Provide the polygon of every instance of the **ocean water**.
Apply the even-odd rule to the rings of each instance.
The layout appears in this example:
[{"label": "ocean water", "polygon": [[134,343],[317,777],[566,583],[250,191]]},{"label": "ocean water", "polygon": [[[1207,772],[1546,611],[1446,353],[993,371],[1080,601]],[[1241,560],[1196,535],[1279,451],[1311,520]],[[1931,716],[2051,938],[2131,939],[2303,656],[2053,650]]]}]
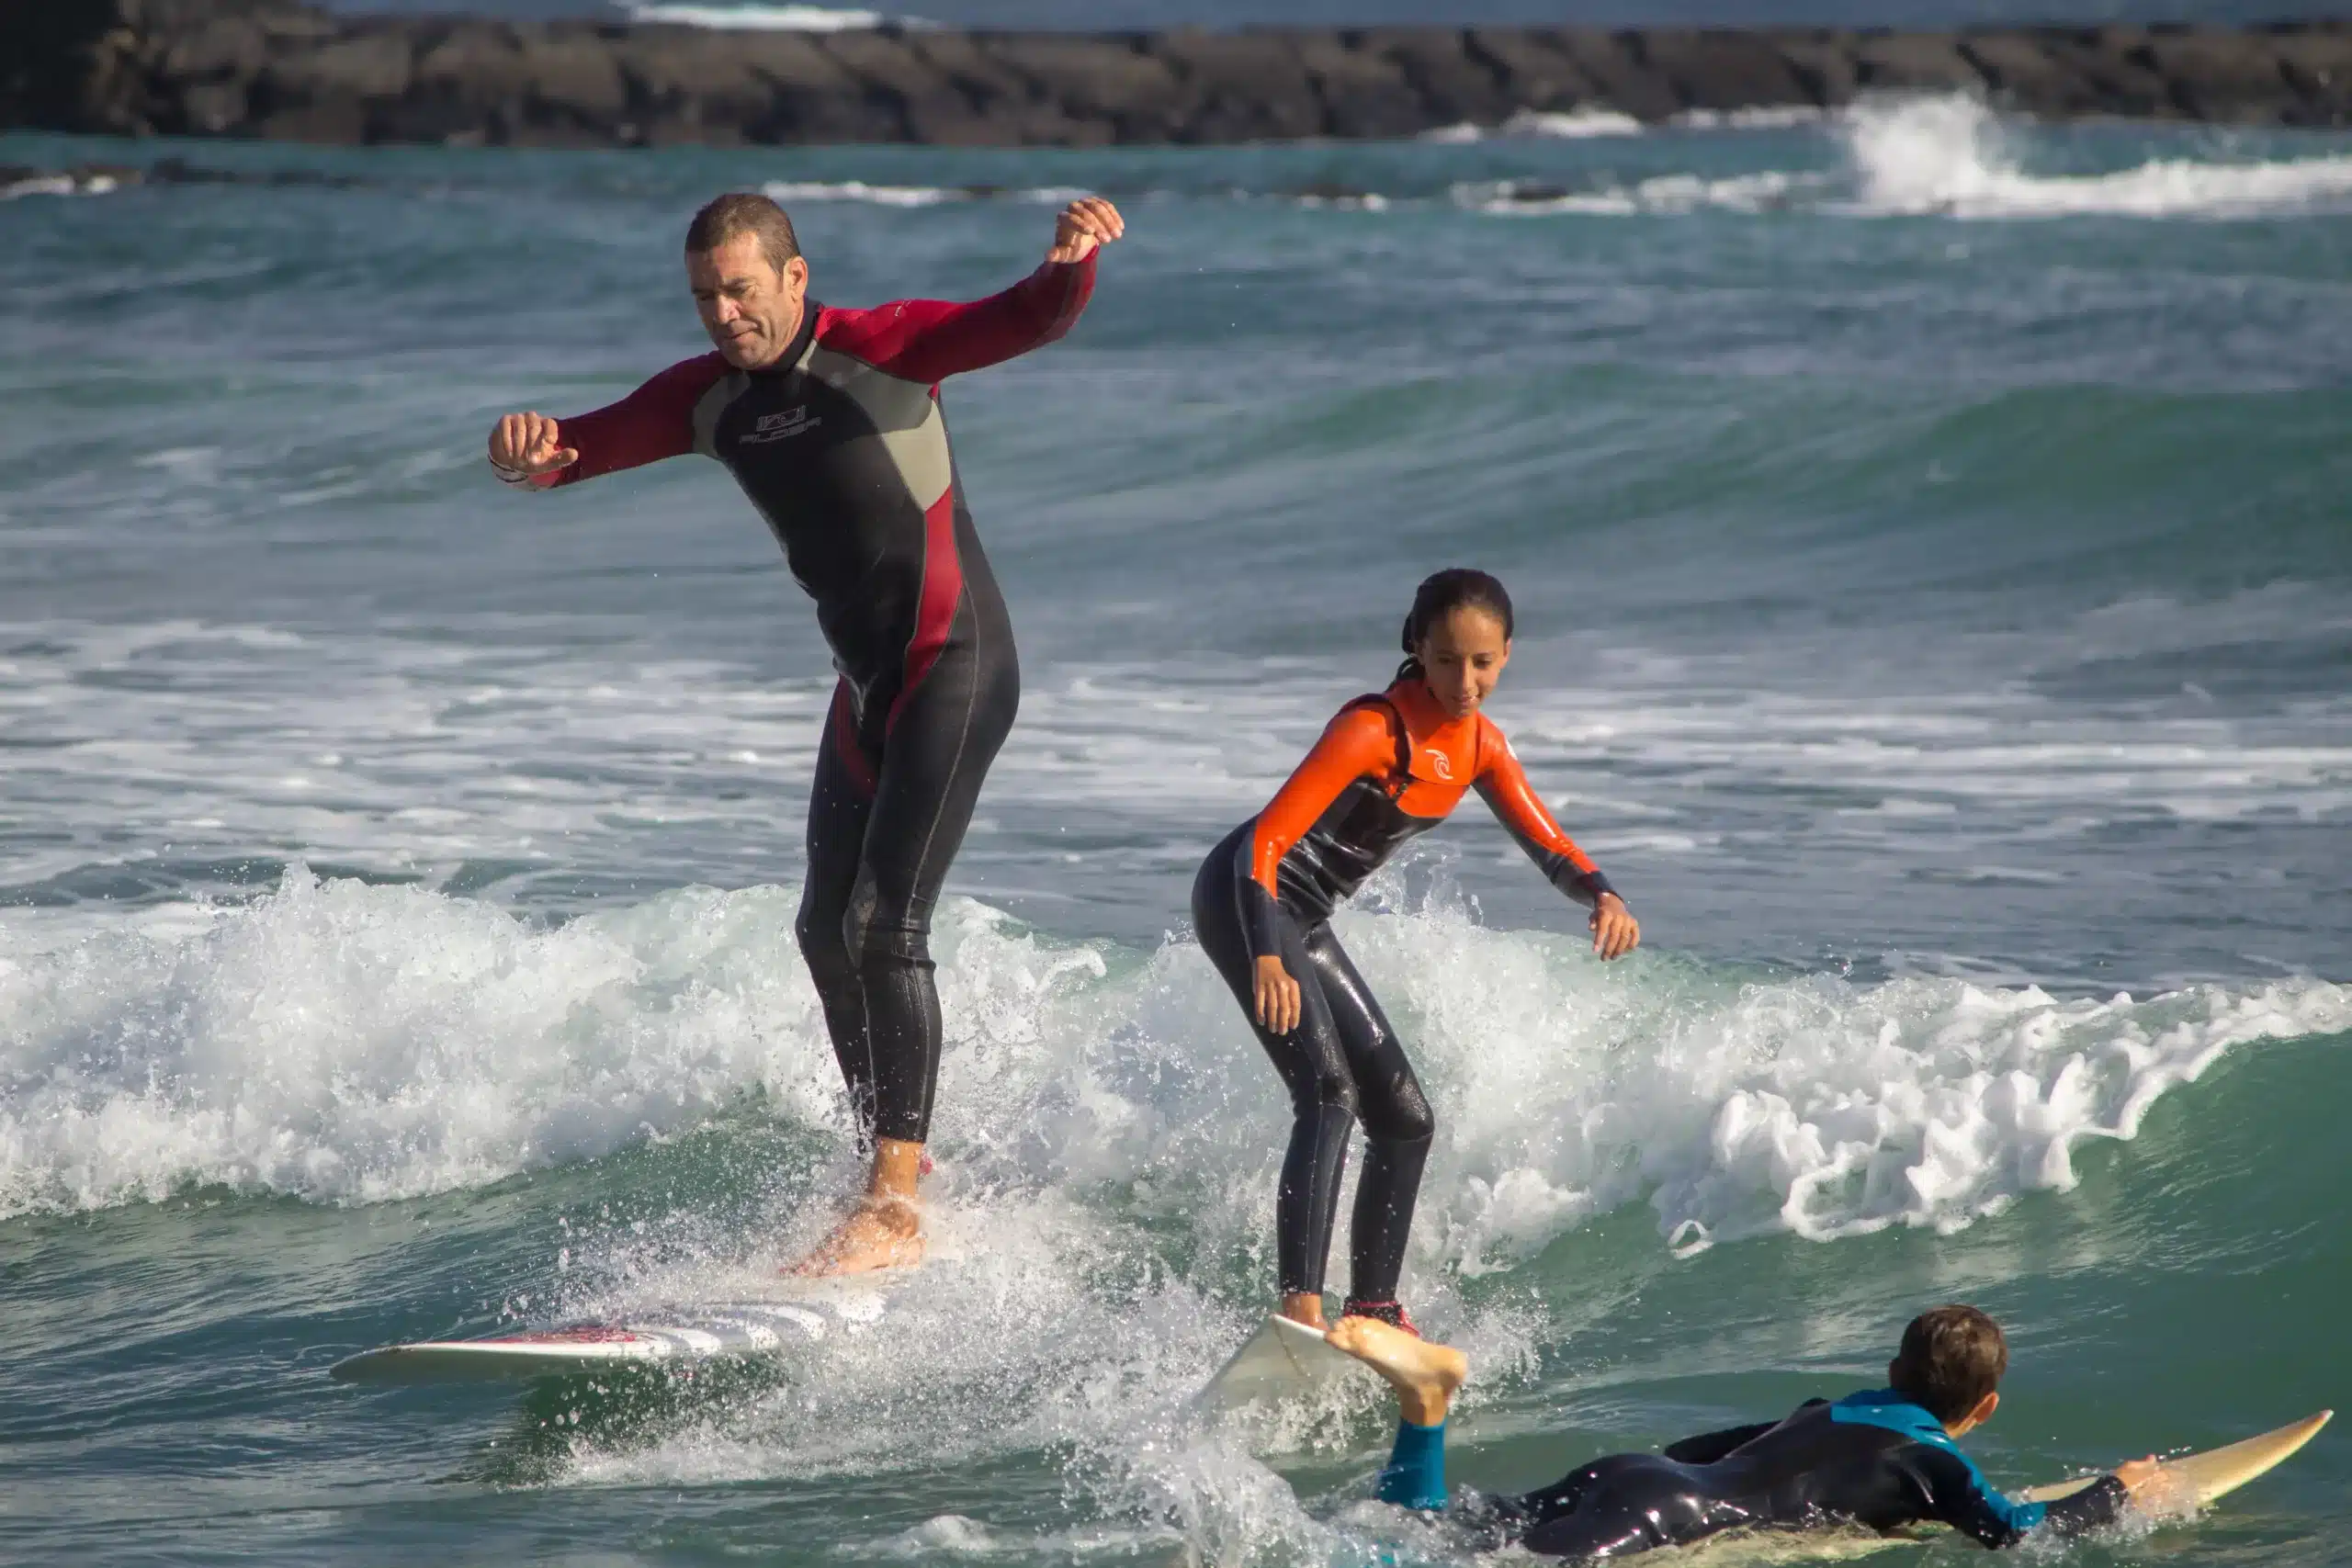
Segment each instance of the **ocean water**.
[{"label": "ocean water", "polygon": [[[1406,1299],[1476,1364],[1453,1434],[1458,1482],[1525,1488],[1584,1460],[1873,1381],[1911,1312],[1968,1298],[2010,1324],[2016,1357],[2001,1417],[1970,1445],[2014,1483],[2250,1434],[2345,1397],[2342,1121],[2352,1105],[2352,137],[2026,126],[1933,98],[1821,119],[1636,129],[1589,116],[1392,145],[1069,152],[338,151],[6,139],[6,162],[168,156],[285,179],[0,201],[0,1300],[15,1352],[0,1371],[0,1559],[21,1562],[1320,1564],[1459,1561],[1459,1547],[1363,1499],[1388,1435],[1375,1399],[1249,1431],[1194,1426],[1183,1402],[1268,1302],[1280,1093],[1182,922],[1197,857],[1269,793],[1340,701],[1384,681],[1413,582],[1456,561],[1497,570],[1521,602],[1519,652],[1492,706],[1544,794],[1645,919],[1644,951],[1604,969],[1561,904],[1474,807],[1375,883],[1341,926],[1425,1071],[1440,1122]],[[1065,191],[1114,194],[1131,225],[1069,342],[947,389],[970,497],[1022,634],[1026,693],[938,933],[950,1035],[936,1143],[939,1258],[902,1287],[884,1332],[712,1384],[362,1392],[324,1371],[363,1347],[740,1292],[824,1224],[855,1168],[833,1069],[790,934],[825,654],[772,542],[716,467],[684,461],[538,499],[489,482],[480,444],[500,411],[578,412],[698,347],[674,253],[684,216],[718,188],[766,186],[792,205],[827,300],[980,293],[1028,268]],[[2352,1447],[2335,1434],[2210,1517],[2076,1546],[2082,1564],[2334,1562],[2352,1520]]]}]

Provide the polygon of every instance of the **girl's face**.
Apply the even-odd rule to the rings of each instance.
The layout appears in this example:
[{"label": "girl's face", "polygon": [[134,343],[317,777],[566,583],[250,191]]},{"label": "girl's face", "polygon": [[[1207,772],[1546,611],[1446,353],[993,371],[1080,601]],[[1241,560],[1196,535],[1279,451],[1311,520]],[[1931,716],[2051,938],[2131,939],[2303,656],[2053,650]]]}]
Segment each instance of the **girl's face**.
[{"label": "girl's face", "polygon": [[1511,647],[1499,618],[1487,609],[1463,604],[1430,625],[1416,651],[1428,690],[1449,716],[1459,719],[1477,711],[1495,686],[1509,660]]}]

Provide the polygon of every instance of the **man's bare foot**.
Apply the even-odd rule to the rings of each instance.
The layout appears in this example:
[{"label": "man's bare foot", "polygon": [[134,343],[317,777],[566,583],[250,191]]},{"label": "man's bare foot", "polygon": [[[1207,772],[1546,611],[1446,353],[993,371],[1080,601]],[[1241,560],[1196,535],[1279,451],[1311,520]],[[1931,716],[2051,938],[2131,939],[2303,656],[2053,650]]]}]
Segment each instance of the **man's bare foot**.
[{"label": "man's bare foot", "polygon": [[1279,1310],[1279,1315],[1319,1331],[1326,1328],[1323,1299],[1319,1293],[1295,1292],[1284,1295]]},{"label": "man's bare foot", "polygon": [[1371,1366],[1397,1391],[1401,1414],[1416,1426],[1437,1426],[1444,1421],[1453,1395],[1467,1377],[1467,1358],[1456,1348],[1430,1342],[1371,1317],[1345,1316],[1327,1333],[1327,1343]]},{"label": "man's bare foot", "polygon": [[919,1211],[911,1201],[899,1198],[868,1195],[807,1258],[781,1271],[797,1277],[826,1277],[862,1273],[919,1264],[925,1254]]}]

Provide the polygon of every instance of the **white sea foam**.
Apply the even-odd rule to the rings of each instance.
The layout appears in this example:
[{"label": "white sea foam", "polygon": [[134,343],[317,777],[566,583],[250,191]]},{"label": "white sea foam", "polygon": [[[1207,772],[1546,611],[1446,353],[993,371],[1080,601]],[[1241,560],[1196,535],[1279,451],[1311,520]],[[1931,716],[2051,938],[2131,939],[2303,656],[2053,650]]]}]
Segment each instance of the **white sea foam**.
[{"label": "white sea foam", "polygon": [[1829,111],[1813,105],[1775,105],[1752,107],[1728,110],[1692,109],[1675,116],[1670,123],[1684,129],[1705,130],[1770,130],[1792,129],[1818,124],[1829,117]]},{"label": "white sea foam", "polygon": [[1467,183],[1455,186],[1452,196],[1457,205],[1497,215],[1525,216],[1572,214],[1597,216],[1679,215],[1707,209],[1752,213],[1788,205],[1799,193],[1821,187],[1824,177],[1768,171],[1757,174],[1713,178],[1681,174],[1655,176],[1629,186],[1612,185],[1589,191],[1556,191],[1519,182]]},{"label": "white sea foam", "polygon": [[1467,121],[1421,133],[1420,140],[1442,143],[1471,143],[1498,139],[1533,139],[1575,140],[1642,135],[1646,129],[1639,119],[1621,112],[1589,107],[1565,111],[1516,110],[1498,126],[1484,127]]},{"label": "white sea foam", "polygon": [[779,202],[840,201],[900,208],[918,208],[969,198],[970,193],[950,187],[879,185],[854,180],[840,182],[770,182],[763,186],[766,194]]},{"label": "white sea foam", "polygon": [[826,32],[871,29],[887,25],[927,26],[920,19],[864,9],[827,7],[804,4],[729,4],[708,5],[662,2],[658,3],[624,3],[624,7],[632,22],[666,24],[725,29]]},{"label": "white sea foam", "polygon": [[821,1116],[832,1091],[806,1054],[815,1003],[797,965],[763,963],[770,943],[787,939],[788,896],[683,894],[621,914],[543,931],[485,905],[341,881],[322,884],[297,869],[277,893],[251,908],[214,913],[194,935],[110,934],[45,956],[0,963],[0,1213],[93,1207],[162,1196],[182,1181],[215,1182],[321,1200],[366,1201],[477,1185],[530,1167],[594,1156],[705,1116],[755,1083]]},{"label": "white sea foam", "polygon": [[2014,131],[1978,98],[1952,95],[1869,100],[1844,112],[1836,124],[1858,181],[1854,209],[1870,215],[1945,214],[1968,219],[2008,219],[2098,215],[2151,218],[2230,218],[2342,210],[2352,205],[2352,156],[2337,155],[2272,161],[2160,159],[2102,174],[2038,175],[2026,170]]},{"label": "white sea foam", "polygon": [[[786,1114],[824,1125],[838,1115],[832,1065],[789,932],[789,893],[683,891],[548,931],[462,897],[314,879],[298,869],[278,892],[179,938],[119,933],[0,963],[0,1214],[109,1206],[200,1180],[344,1202],[465,1188],[695,1124],[754,1089]],[[1412,914],[1350,914],[1341,927],[1364,970],[1410,1034],[1442,1117],[1418,1258],[1424,1268],[1492,1269],[1595,1214],[1647,1199],[1665,1235],[1838,1236],[1896,1224],[1957,1226],[2025,1191],[2069,1187],[2082,1140],[2131,1138],[2152,1100],[2245,1042],[2352,1028],[2352,991],[2317,980],[2091,1002],[1921,977],[1864,987],[1828,978],[1742,980],[1658,957],[1604,969],[1566,939],[1486,931],[1441,905]],[[1179,1194],[1204,1246],[1250,1247],[1262,1236],[1283,1118],[1278,1095],[1198,949],[1175,941],[1146,957],[1029,934],[962,900],[941,931],[942,987],[951,1031],[939,1132],[968,1183],[1039,1198],[1140,1181]]]},{"label": "white sea foam", "polygon": [[[1378,1441],[1384,1400],[1367,1379],[1317,1408],[1204,1428],[1184,1402],[1261,1310],[1286,1105],[1226,990],[1189,941],[1142,953],[1035,934],[968,900],[949,900],[936,942],[948,1035],[934,1134],[933,1261],[894,1287],[888,1335],[832,1337],[773,1393],[727,1402],[675,1427],[608,1444],[588,1425],[567,1439],[562,1480],[579,1486],[695,1485],[881,1471],[915,1447],[933,1466],[1061,1450],[1093,1516],[1130,1523],[1046,1532],[948,1516],[843,1550],[880,1562],[1183,1551],[1211,1562],[1314,1562],[1378,1521],[1317,1519],[1253,1451],[1356,1452]],[[683,891],[546,931],[484,905],[418,890],[319,882],[297,871],[280,891],[176,939],[117,933],[58,952],[0,957],[0,1216],[135,1202],[199,1180],[342,1202],[452,1190],[688,1131],[755,1093],[760,1113],[831,1135],[840,1150],[814,1196],[851,1177],[846,1123],[810,989],[791,947],[788,893]],[[1510,1383],[1549,1332],[1539,1304],[1468,1305],[1453,1281],[1513,1268],[1597,1213],[1648,1201],[1664,1245],[1685,1253],[1764,1231],[1829,1239],[1899,1224],[1956,1228],[2029,1192],[2071,1186],[2082,1141],[2133,1137],[2152,1103],[2254,1042],[2352,1029],[2352,989],[2315,980],[2088,1002],[1924,978],[1877,986],[1732,975],[1652,954],[1604,968],[1569,941],[1484,930],[1442,902],[1403,912],[1388,882],[1340,930],[1412,1043],[1440,1118],[1406,1289],[1419,1318],[1482,1367],[1464,1413]],[[629,1225],[570,1234],[561,1301],[514,1304],[534,1317],[757,1291],[778,1252],[810,1240],[831,1208],[785,1191],[763,1245],[650,1245]]]},{"label": "white sea foam", "polygon": [[[182,889],[220,885],[208,868],[295,853],[371,871],[535,898],[542,878],[609,895],[628,881],[791,882],[799,863],[799,818],[830,681],[630,648],[533,647],[526,628],[476,642],[180,622],[122,628],[21,622],[0,641],[0,724],[25,743],[0,749],[0,784],[23,827],[0,874],[26,905],[1,915],[17,956],[139,923],[166,933],[209,928]],[[1591,673],[1580,658],[1510,689],[1500,713],[1521,756],[1578,841],[1627,872],[1705,847],[1712,875],[1786,877],[1791,863],[1857,856],[1894,878],[1943,868],[2045,863],[2053,843],[2183,820],[2324,820],[2352,809],[2352,703],[2313,703],[2289,722],[2215,716],[2206,705],[2096,713],[2037,697],[2003,659],[1957,690],[1922,697],[1906,671],[1881,670],[1857,690],[1796,688],[1747,656],[1712,661],[1617,648]],[[1264,801],[1270,756],[1297,755],[1361,673],[1336,660],[1279,670],[1032,664],[1019,742],[1001,758],[962,874],[1037,889],[1040,860],[1083,852],[1089,913],[1042,917],[1072,931],[1149,935],[1165,928],[1206,839]],[[2157,598],[2109,607],[2065,629],[2069,656],[2114,664],[2257,637],[2283,617],[2323,626],[2331,611],[2290,587],[2194,604]],[[1439,840],[1508,866],[1475,879],[1482,893],[1546,897],[1499,832],[1471,810]],[[1131,911],[1106,928],[1102,908],[1117,898]]]},{"label": "white sea foam", "polygon": [[[1721,176],[1682,172],[1590,188],[1550,191],[1521,182],[1457,185],[1455,204],[1498,215],[1648,216],[1714,211],[1754,213],[1792,206],[1857,217],[1945,216],[1972,220],[2012,220],[2091,216],[2221,220],[2352,211],[2352,155],[2337,153],[2270,160],[2213,156],[2153,159],[2118,170],[2077,174],[2032,172],[2024,135],[1980,99],[1965,95],[1875,96],[1831,115],[1802,106],[1723,113],[1693,110],[1672,123],[1691,130],[1779,130],[1823,122],[1835,136],[1845,165],[1841,171],[1766,170]],[[1469,141],[1498,134],[1633,135],[1644,128],[1623,117],[1580,112],[1576,115],[1522,117],[1496,132],[1463,125],[1430,133],[1433,140]]]},{"label": "white sea foam", "polygon": [[111,194],[122,187],[115,175],[104,174],[64,173],[51,175],[33,175],[0,186],[0,201],[37,196],[95,196]]}]

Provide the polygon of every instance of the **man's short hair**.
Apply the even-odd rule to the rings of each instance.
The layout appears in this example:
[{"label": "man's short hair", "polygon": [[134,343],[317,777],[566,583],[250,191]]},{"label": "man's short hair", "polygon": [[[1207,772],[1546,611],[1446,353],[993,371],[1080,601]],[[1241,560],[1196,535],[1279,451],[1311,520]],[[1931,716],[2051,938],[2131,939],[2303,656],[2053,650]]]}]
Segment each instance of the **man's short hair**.
[{"label": "man's short hair", "polygon": [[1996,1387],[2007,1370],[2008,1356],[2004,1333],[1990,1316],[1973,1306],[1954,1304],[1937,1307],[1916,1317],[1905,1329],[1898,1354],[1889,1369],[1892,1388],[1947,1424],[1965,1416]]},{"label": "man's short hair", "polygon": [[801,254],[794,227],[786,212],[774,200],[763,194],[735,192],[719,196],[701,208],[691,221],[684,246],[688,253],[706,254],[740,236],[749,234],[757,237],[763,254],[780,276],[788,262]]}]

